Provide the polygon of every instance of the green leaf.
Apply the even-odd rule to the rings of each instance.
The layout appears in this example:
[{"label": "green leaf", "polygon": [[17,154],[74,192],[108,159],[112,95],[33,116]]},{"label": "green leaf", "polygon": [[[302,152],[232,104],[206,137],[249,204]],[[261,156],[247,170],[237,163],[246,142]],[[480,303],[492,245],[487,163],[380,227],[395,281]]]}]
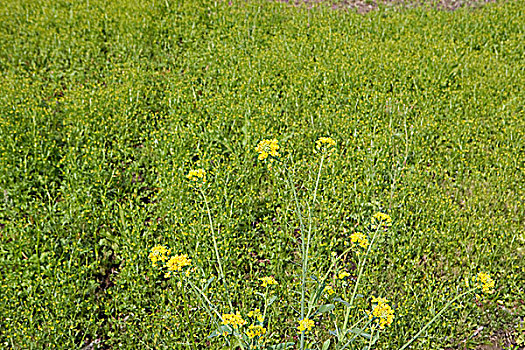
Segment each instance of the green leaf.
[{"label": "green leaf", "polygon": [[315,315],[316,314],[320,314],[328,312],[333,310],[334,308],[335,310],[335,305],[333,304],[327,304],[322,306],[316,311]]},{"label": "green leaf", "polygon": [[323,343],[322,350],[328,350],[330,345],[330,339],[328,339]]},{"label": "green leaf", "polygon": [[372,336],[368,333],[364,332],[365,331],[359,328],[354,328],[350,330],[352,331],[351,332],[355,334],[359,335],[369,340],[371,337]]},{"label": "green leaf", "polygon": [[292,347],[296,344],[293,342],[289,342],[285,343],[281,343],[276,345],[274,345],[267,347],[267,350],[281,350],[286,349],[290,347]]},{"label": "green leaf", "polygon": [[221,336],[224,332],[231,333],[232,329],[229,326],[225,325],[221,325],[212,333],[207,337],[209,338],[213,338],[219,336]]},{"label": "green leaf", "polygon": [[340,298],[333,298],[333,300],[344,304],[345,305],[349,307],[351,306],[350,303],[349,303],[346,301]]},{"label": "green leaf", "polygon": [[268,301],[267,307],[268,307],[274,303],[277,298],[278,297],[274,295],[274,296],[271,297]]},{"label": "green leaf", "polygon": [[207,280],[206,284],[203,289],[203,292],[207,290],[210,287],[208,286],[212,283],[211,282],[216,278],[213,276]]}]

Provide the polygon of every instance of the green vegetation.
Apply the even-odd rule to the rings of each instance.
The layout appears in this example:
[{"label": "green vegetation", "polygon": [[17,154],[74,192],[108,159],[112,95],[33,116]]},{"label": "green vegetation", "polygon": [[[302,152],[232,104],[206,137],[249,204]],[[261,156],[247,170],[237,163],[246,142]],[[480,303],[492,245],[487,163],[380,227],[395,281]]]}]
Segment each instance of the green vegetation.
[{"label": "green vegetation", "polygon": [[[393,323],[383,331],[375,349],[399,349],[479,272],[489,273],[496,282],[495,293],[485,298],[470,296],[457,302],[412,343],[411,349],[475,348],[488,342],[515,349],[524,346],[525,228],[525,1],[510,1],[451,12],[417,9],[384,8],[364,15],[320,6],[312,9],[265,1],[195,1],[5,0],[0,9],[0,347],[18,349],[137,348],[144,349],[228,347],[226,337],[207,338],[217,328],[201,301],[175,278],[166,278],[148,259],[152,246],[165,245],[191,259],[191,279],[203,287],[210,281],[204,293],[222,314],[239,310],[242,316],[262,304],[264,289],[259,278],[273,276],[279,285],[267,286],[277,298],[268,308],[273,315],[264,338],[267,344],[299,341],[302,241],[293,190],[306,214],[310,210],[313,230],[309,254],[308,284],[327,273],[333,253],[340,255],[352,245],[350,235],[367,230],[375,212],[387,213],[393,219],[388,235],[381,235],[369,252],[353,314],[369,310],[373,296],[387,298],[395,313]],[[336,307],[317,316],[307,339],[316,348],[332,338],[333,321],[345,318],[342,303],[333,302]],[[295,183],[292,188],[276,163],[270,168],[260,161],[255,148],[262,139],[277,139]],[[344,283],[329,277],[336,296],[351,294],[357,275],[357,249],[343,255],[337,268],[350,274]],[[206,192],[225,279],[220,278],[206,203],[187,177],[191,169],[206,170]],[[324,135],[336,140],[336,150],[323,165],[316,201],[312,202],[320,156],[315,150],[315,142]]]}]

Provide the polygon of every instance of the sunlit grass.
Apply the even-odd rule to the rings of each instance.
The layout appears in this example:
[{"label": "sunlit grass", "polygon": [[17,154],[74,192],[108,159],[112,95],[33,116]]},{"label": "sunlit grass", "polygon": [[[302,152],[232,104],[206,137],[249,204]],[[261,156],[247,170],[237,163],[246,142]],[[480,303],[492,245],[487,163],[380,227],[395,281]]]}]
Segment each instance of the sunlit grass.
[{"label": "sunlit grass", "polygon": [[[221,348],[230,344],[224,336],[209,338],[223,323],[222,314],[239,314],[249,325],[264,327],[264,344],[301,343],[300,319],[308,316],[309,302],[329,269],[333,268],[315,306],[334,304],[304,323],[307,343],[320,348],[330,339],[330,350],[336,345],[335,325],[350,327],[374,307],[373,298],[386,298],[395,316],[373,347],[398,350],[414,336],[413,349],[475,348],[482,343],[522,346],[525,224],[524,155],[524,2],[510,1],[447,13],[420,8],[400,10],[386,8],[365,15],[319,7],[311,9],[270,2],[147,1],[24,1],[5,1],[0,10],[0,330],[0,347],[20,349],[33,348]],[[453,299],[480,281],[469,279],[485,272],[495,281],[494,294]],[[169,247],[173,270],[170,274],[151,265],[152,246]],[[373,238],[373,215],[380,212],[392,218],[387,234]],[[330,137],[337,146],[328,154],[321,153],[320,137]],[[257,324],[257,308],[270,322]],[[277,284],[262,285],[265,277],[273,277]],[[334,297],[353,304],[352,311]],[[446,305],[445,312],[425,328]]]}]

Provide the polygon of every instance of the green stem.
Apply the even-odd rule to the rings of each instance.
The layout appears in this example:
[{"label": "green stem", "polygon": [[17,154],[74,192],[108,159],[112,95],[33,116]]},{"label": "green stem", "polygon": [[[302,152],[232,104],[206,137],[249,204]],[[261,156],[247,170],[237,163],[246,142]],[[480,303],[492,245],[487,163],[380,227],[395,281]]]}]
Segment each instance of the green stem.
[{"label": "green stem", "polygon": [[263,323],[266,318],[266,313],[268,304],[267,299],[268,291],[268,287],[266,287],[266,289],[264,298],[265,306],[264,304],[263,317]]},{"label": "green stem", "polygon": [[[297,196],[294,184],[291,178],[290,172],[286,169],[289,184],[292,190],[296,207],[296,214],[298,217],[300,225],[301,237],[302,266],[302,271],[301,294],[301,319],[304,319],[305,313],[304,303],[305,299],[305,282],[306,278],[305,263],[305,239],[304,235],[305,231],[302,217],[302,214]],[[302,332],[300,342],[300,349],[302,350],[304,347],[304,332]]]},{"label": "green stem", "polygon": [[[187,324],[187,326],[191,326],[191,325],[188,308],[189,308],[189,301],[186,292],[186,290],[183,285],[182,291],[181,291],[184,301],[185,305],[184,307]],[[193,336],[191,334],[191,339],[192,349],[196,349],[195,340]]]},{"label": "green stem", "polygon": [[[290,172],[287,170],[289,184],[292,189],[296,206],[296,213],[300,221],[301,233],[302,268],[301,293],[301,319],[304,319],[305,315],[305,300],[306,280],[306,276],[308,269],[308,259],[309,247],[311,239],[312,225],[312,220],[311,211],[309,208],[309,224],[307,240],[305,246],[304,227],[301,211],[294,184],[291,178]],[[314,190],[312,206],[315,202],[323,163],[324,159],[324,154],[321,158],[319,169],[317,176],[316,183]],[[301,333],[300,350],[304,349],[304,332]]]},{"label": "green stem", "polygon": [[411,340],[402,346],[399,350],[402,350],[406,348],[419,337],[419,335],[427,329],[436,319],[440,317],[447,308],[453,303],[465,295],[470,293],[475,290],[477,289],[473,288],[461,294],[459,294],[453,299],[448,302],[424,327],[423,326],[420,330]]},{"label": "green stem", "polygon": [[375,230],[374,234],[366,252],[365,257],[364,255],[363,260],[360,264],[358,275],[350,301],[346,312],[344,321],[343,326],[343,340],[346,332],[346,326],[347,326],[351,310],[352,307],[355,300],[355,298],[360,280],[363,273],[364,267],[366,265],[366,261],[372,246],[374,242],[377,235],[378,230]]},{"label": "green stem", "polygon": [[[186,279],[187,282],[197,293],[205,302],[202,303],[205,307],[208,313],[213,320],[216,320],[212,317],[210,309],[214,311],[217,316],[219,320],[222,320],[222,316],[215,308],[211,308],[209,307],[213,305],[210,301],[202,291],[202,290],[193,284],[190,280]],[[241,349],[245,349],[245,347],[243,344],[241,336],[237,334],[238,335],[235,335],[238,341],[241,348]],[[215,321],[216,326],[219,327],[219,322]]]},{"label": "green stem", "polygon": [[219,273],[223,283],[227,296],[228,301],[230,308],[230,312],[234,312],[232,304],[229,290],[226,282],[225,277],[222,266],[220,256],[218,251],[218,247],[216,239],[215,234],[211,212],[206,196],[202,188],[199,188],[204,200],[206,207],[209,220],[215,254],[217,259]]},{"label": "green stem", "polygon": [[371,332],[371,333],[368,346],[367,349],[367,350],[371,350],[372,343],[373,339],[373,335],[375,330],[375,327],[372,327]]},{"label": "green stem", "polygon": [[[343,350],[357,338],[360,334],[361,333],[356,333],[343,347],[338,350]],[[373,319],[371,319],[362,327],[363,331],[365,329],[372,323]],[[351,327],[351,329],[354,329],[364,318],[363,316],[363,318]]]}]

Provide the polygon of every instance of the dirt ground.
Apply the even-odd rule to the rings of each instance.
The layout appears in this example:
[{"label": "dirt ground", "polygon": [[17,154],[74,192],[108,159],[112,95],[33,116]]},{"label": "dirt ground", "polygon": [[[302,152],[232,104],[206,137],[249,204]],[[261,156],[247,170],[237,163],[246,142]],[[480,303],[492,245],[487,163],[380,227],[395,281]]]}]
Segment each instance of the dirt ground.
[{"label": "dirt ground", "polygon": [[275,1],[286,2],[294,5],[309,4],[313,5],[320,3],[325,3],[329,5],[334,9],[346,9],[350,8],[355,10],[360,13],[366,13],[375,9],[380,6],[407,7],[424,6],[441,10],[452,11],[462,7],[479,7],[491,2],[495,2],[497,0],[272,0]]}]

